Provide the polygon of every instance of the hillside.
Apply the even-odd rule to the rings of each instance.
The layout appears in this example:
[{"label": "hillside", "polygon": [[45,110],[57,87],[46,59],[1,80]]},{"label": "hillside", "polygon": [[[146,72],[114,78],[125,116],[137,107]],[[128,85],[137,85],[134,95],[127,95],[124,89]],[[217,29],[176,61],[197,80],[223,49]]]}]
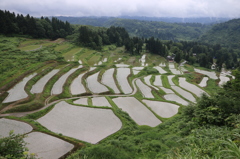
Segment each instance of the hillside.
[{"label": "hillside", "polygon": [[234,19],[223,23],[217,24],[215,25],[203,35],[201,36],[200,41],[205,43],[216,44],[220,44],[225,47],[228,48],[239,49],[240,33],[240,19]]},{"label": "hillside", "polygon": [[99,17],[100,18],[94,17],[57,17],[61,20],[70,22],[72,24],[76,24],[89,25],[107,27],[114,26],[118,26],[123,27],[128,31],[131,36],[135,36],[147,38],[153,37],[158,38],[162,40],[194,40],[196,39],[205,32],[209,29],[210,29],[211,25],[205,25],[198,23],[169,23],[157,21],[146,21],[142,20],[126,19],[117,18]]},{"label": "hillside", "polygon": [[[6,30],[0,36],[0,136],[0,158],[43,158],[96,159],[101,158],[106,159],[171,158],[240,158],[240,99],[240,69],[228,71],[227,69],[239,67],[238,55],[218,45],[201,44],[197,42],[187,41],[176,42],[170,41],[163,41],[153,37],[147,39],[129,36],[125,28],[112,26],[108,28],[88,26],[74,26],[55,18],[51,20],[46,18],[35,19],[29,15],[25,17],[4,11],[2,21],[4,26],[16,26]],[[162,32],[169,30],[178,30],[176,26],[182,26],[186,25],[149,22],[146,26],[151,30],[150,24],[163,27]],[[129,20],[125,23],[130,28],[136,25],[140,28],[143,21],[133,21]],[[39,24],[31,26],[35,31],[31,33],[24,29],[30,24]],[[191,30],[200,24],[191,24],[190,28],[186,27],[184,31]],[[43,30],[41,37],[34,34],[39,30]],[[212,63],[216,63],[216,70],[211,70]],[[21,19],[32,23],[21,23]],[[118,19],[119,24],[122,24],[122,19]],[[50,26],[45,30],[43,26]],[[189,36],[190,33],[182,36]]]},{"label": "hillside", "polygon": [[[58,158],[64,155],[67,156],[74,151],[68,158],[100,158],[138,158],[142,157],[149,158],[184,158],[213,157],[219,153],[220,158],[228,157],[231,153],[220,154],[231,147],[219,146],[221,142],[225,142],[229,139],[235,140],[231,144],[239,140],[233,134],[239,132],[238,122],[239,106],[239,100],[234,100],[239,94],[239,90],[234,87],[239,85],[239,74],[235,74],[236,80],[226,87],[226,92],[219,87],[223,83],[232,79],[230,75],[224,73],[220,74],[212,71],[187,65],[180,67],[177,63],[169,62],[161,56],[144,52],[140,55],[133,56],[124,51],[124,47],[117,47],[113,45],[104,45],[102,52],[74,45],[63,39],[52,41],[45,39],[30,39],[19,37],[10,37],[0,36],[5,48],[1,50],[3,59],[9,62],[4,65],[14,76],[4,76],[6,83],[1,83],[0,106],[0,134],[6,136],[11,129],[18,134],[22,128],[24,134],[28,132],[28,136],[24,138],[30,151],[44,158],[49,155]],[[8,64],[20,65],[14,61],[21,63],[29,62],[27,69],[18,69]],[[51,149],[53,145],[57,151],[64,145],[68,145],[58,153]],[[204,92],[212,96],[199,97]],[[4,152],[0,151],[0,155],[5,154],[9,151]],[[215,91],[220,91],[219,95],[215,95]],[[26,58],[31,54],[31,58]],[[231,106],[231,111],[227,108]],[[5,140],[0,139],[0,143]],[[210,113],[205,114],[206,110]],[[13,126],[17,124],[20,127]]]}]

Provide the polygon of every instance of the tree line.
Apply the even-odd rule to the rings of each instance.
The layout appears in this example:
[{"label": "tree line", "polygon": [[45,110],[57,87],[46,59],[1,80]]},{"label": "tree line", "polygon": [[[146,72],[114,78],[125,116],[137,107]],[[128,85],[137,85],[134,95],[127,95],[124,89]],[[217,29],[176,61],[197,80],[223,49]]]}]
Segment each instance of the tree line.
[{"label": "tree line", "polygon": [[51,21],[48,17],[41,17],[40,19],[32,17],[28,13],[25,17],[21,14],[14,15],[16,14],[13,12],[6,11],[0,10],[0,33],[6,35],[16,34],[25,35],[29,35],[33,37],[34,38],[48,38],[53,39],[60,38],[64,38],[68,35],[72,34],[73,30],[69,22],[65,22],[61,21],[56,18],[52,17]]},{"label": "tree line", "polygon": [[[152,36],[151,38],[130,37],[129,33],[127,31],[124,27],[118,27],[112,26],[108,28],[95,27],[85,26],[81,26],[76,30],[78,34],[77,39],[77,44],[80,45],[92,48],[92,49],[101,50],[104,45],[110,45],[114,44],[118,47],[124,46],[126,51],[132,55],[136,55],[141,54],[142,51],[145,50],[151,53],[159,55],[165,57],[169,55],[175,55],[175,61],[179,63],[183,59],[189,62],[189,64],[197,64],[202,67],[210,68],[212,64],[216,62],[217,68],[220,70],[223,66],[229,69],[235,68],[239,66],[238,59],[239,55],[232,49],[223,48],[218,44],[211,45],[209,44],[203,44],[198,42],[186,41],[175,42],[171,41],[162,41],[159,39]],[[7,35],[15,34],[24,35],[29,35],[35,38],[51,38],[49,39],[63,38],[74,33],[74,30],[70,23],[61,21],[53,17],[50,19],[47,17],[35,18],[29,15],[24,16],[19,14],[11,13],[8,11],[4,11],[0,10],[0,33]],[[171,40],[171,36],[166,34],[170,38]],[[162,33],[165,34],[164,30]]]},{"label": "tree line", "polygon": [[105,28],[91,28],[87,26],[81,26],[78,30],[79,35],[77,39],[77,43],[84,46],[92,48],[92,49],[101,50],[103,45],[109,45],[114,44],[119,47],[123,46],[124,42],[125,39],[129,38],[129,36],[127,32],[124,28],[118,27],[111,27],[107,29]]},{"label": "tree line", "polygon": [[109,28],[91,28],[88,26],[81,26],[78,30],[79,36],[78,34],[77,43],[80,45],[92,48],[92,49],[101,50],[103,45],[115,45],[119,47],[125,46],[126,51],[131,53],[132,55],[134,54],[138,54],[142,51],[143,43],[144,42],[141,38],[135,37],[131,38],[125,28],[121,27],[116,27],[112,26]]},{"label": "tree line", "polygon": [[238,67],[239,66],[238,57],[239,55],[231,49],[229,49],[221,47],[221,45],[217,44],[213,45],[209,44],[203,44],[196,42],[190,42],[186,41],[176,42],[169,41],[165,43],[170,52],[176,55],[174,60],[178,63],[183,59],[187,61],[188,61],[189,64],[197,64],[202,67],[209,68],[211,68],[211,65],[215,63],[217,67],[218,70],[220,71],[222,67],[224,67],[228,69],[233,69]]}]

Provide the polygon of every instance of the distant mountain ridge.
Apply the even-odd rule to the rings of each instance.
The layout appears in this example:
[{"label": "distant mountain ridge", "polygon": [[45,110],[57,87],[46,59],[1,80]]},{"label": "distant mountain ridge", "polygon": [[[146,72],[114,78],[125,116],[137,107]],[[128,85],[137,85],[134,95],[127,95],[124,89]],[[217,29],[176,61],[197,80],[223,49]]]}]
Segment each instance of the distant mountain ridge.
[{"label": "distant mountain ridge", "polygon": [[63,21],[67,21],[72,24],[91,25],[93,26],[104,27],[116,26],[123,27],[128,31],[131,36],[135,36],[147,38],[153,37],[158,38],[164,40],[195,40],[201,35],[209,29],[210,29],[211,25],[206,25],[198,23],[170,23],[159,21],[142,20],[130,19],[125,19],[109,17],[65,17],[61,16],[57,18]]},{"label": "distant mountain ridge", "polygon": [[[135,36],[147,38],[153,37],[158,38],[162,40],[185,41],[197,41],[205,43],[214,44],[221,44],[223,47],[237,49],[239,48],[240,34],[240,19],[220,18],[184,18],[185,23],[183,23],[183,18],[169,18],[147,17],[134,17],[122,16],[121,18],[109,17],[65,17],[61,16],[57,18],[63,21],[67,21],[73,24],[89,25],[93,26],[104,27],[117,26],[124,27],[128,31],[131,36]],[[164,22],[160,20],[166,20]],[[195,23],[188,23],[193,22]]]},{"label": "distant mountain ridge", "polygon": [[[84,17],[71,17],[63,16],[59,16],[57,17],[61,20],[66,20],[71,23],[74,24],[78,24],[81,22],[78,20],[84,21],[81,23],[85,23],[87,22],[83,20],[89,20],[88,23],[91,23],[91,19],[92,20],[98,21],[98,25],[96,23],[95,26],[101,26],[106,22],[106,21],[116,19],[129,19],[145,21],[155,21],[159,22],[176,23],[194,23],[209,24],[213,24],[225,22],[232,19],[233,18],[215,17],[189,17],[185,18],[173,17],[154,17],[136,16],[128,16],[110,17],[104,16],[98,17],[94,16]],[[85,25],[89,25],[91,24],[87,24]],[[102,21],[99,21],[100,20]]]},{"label": "distant mountain ridge", "polygon": [[240,17],[239,19],[235,19],[222,23],[214,25],[214,26],[200,37],[200,41],[205,43],[216,44],[220,44],[223,46],[228,48],[239,49],[240,43]]}]

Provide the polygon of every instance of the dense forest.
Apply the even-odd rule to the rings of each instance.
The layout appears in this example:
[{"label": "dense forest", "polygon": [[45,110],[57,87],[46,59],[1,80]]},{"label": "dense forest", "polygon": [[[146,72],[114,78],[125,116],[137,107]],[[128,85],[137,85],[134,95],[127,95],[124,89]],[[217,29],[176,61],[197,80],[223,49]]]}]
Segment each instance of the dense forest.
[{"label": "dense forest", "polygon": [[232,19],[234,20],[227,21],[227,22],[214,25],[211,29],[201,36],[200,41],[205,43],[216,44],[220,44],[224,47],[234,49],[239,49],[240,33],[240,19]]},{"label": "dense forest", "polygon": [[51,20],[47,17],[41,17],[40,19],[32,17],[29,14],[24,17],[22,14],[20,16],[19,14],[15,15],[15,12],[11,13],[8,11],[4,11],[0,10],[0,33],[6,35],[16,34],[23,35],[29,35],[33,37],[34,38],[51,38],[49,39],[63,38],[70,34],[72,34],[73,29],[70,24],[71,23],[61,21],[56,18],[53,17]]},{"label": "dense forest", "polygon": [[125,39],[129,38],[129,34],[128,33],[124,28],[118,27],[111,27],[107,29],[101,28],[95,29],[95,30],[90,28],[90,27],[85,26],[81,26],[78,30],[79,31],[79,35],[77,41],[78,42],[84,46],[94,48],[92,49],[96,49],[101,50],[101,49],[103,45],[107,45],[116,44],[117,47],[123,46]]}]

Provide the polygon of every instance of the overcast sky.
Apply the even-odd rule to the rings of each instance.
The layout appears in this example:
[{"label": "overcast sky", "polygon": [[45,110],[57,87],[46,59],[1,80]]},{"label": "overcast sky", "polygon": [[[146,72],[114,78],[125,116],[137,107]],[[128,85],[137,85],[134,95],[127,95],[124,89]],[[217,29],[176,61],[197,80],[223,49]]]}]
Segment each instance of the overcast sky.
[{"label": "overcast sky", "polygon": [[12,12],[19,13],[24,15],[29,14],[33,16],[99,16],[137,16],[160,17],[229,17],[233,18],[240,17],[240,0],[0,0],[0,10],[9,10]]}]

